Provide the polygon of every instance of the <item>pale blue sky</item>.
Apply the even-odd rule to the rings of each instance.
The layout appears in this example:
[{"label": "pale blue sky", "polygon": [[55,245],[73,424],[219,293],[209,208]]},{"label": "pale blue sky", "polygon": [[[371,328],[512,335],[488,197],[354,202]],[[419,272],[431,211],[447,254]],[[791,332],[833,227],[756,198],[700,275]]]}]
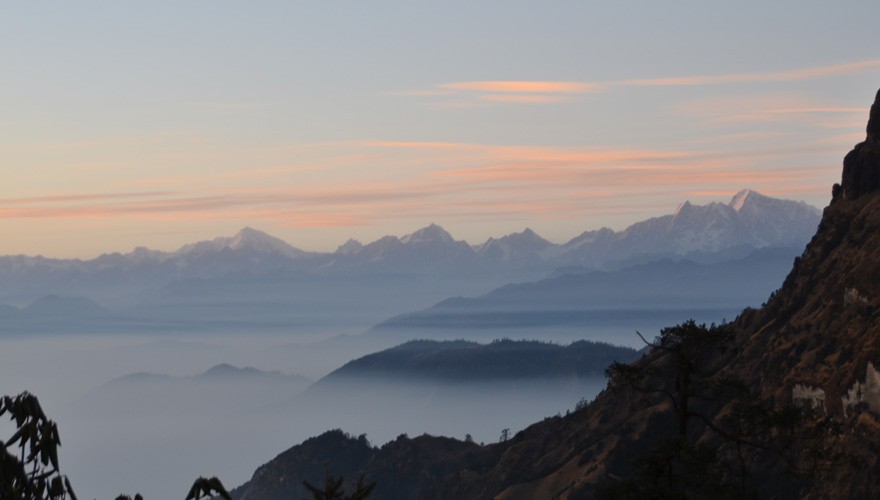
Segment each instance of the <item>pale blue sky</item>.
[{"label": "pale blue sky", "polygon": [[103,2],[4,4],[0,18],[0,166],[5,176],[0,188],[0,252],[90,257],[105,251],[128,251],[138,245],[171,250],[187,242],[234,233],[245,224],[262,229],[305,249],[330,250],[351,236],[367,241],[386,234],[402,234],[435,221],[470,243],[528,227],[557,242],[604,225],[619,229],[637,220],[670,212],[680,201],[725,201],[743,186],[824,206],[848,148],[863,138],[868,107],[880,83],[880,5],[875,2],[217,2]]}]

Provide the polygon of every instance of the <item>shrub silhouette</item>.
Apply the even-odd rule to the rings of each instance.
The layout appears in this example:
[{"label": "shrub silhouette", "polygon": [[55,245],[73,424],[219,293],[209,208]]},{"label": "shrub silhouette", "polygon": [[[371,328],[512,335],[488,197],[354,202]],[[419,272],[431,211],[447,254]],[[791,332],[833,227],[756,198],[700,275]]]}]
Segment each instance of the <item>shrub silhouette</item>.
[{"label": "shrub silhouette", "polygon": [[322,488],[313,485],[307,481],[303,481],[303,485],[312,495],[314,500],[362,500],[367,498],[372,492],[376,485],[376,482],[367,484],[363,475],[359,475],[356,483],[355,490],[350,495],[346,496],[344,489],[344,480],[342,476],[336,477],[325,471],[325,480]]},{"label": "shrub silhouette", "polygon": [[[653,343],[638,334],[651,349],[653,356],[632,364],[613,363],[606,371],[612,391],[629,391],[666,401],[671,409],[674,424],[667,436],[656,441],[647,454],[634,459],[631,477],[617,478],[600,486],[598,498],[757,498],[758,494],[747,480],[755,465],[780,464],[785,473],[808,480],[817,467],[840,467],[846,458],[827,453],[823,448],[823,437],[838,432],[830,419],[812,414],[809,410],[792,406],[775,407],[759,396],[740,379],[724,375],[714,361],[727,353],[734,333],[729,325],[709,326],[690,321],[663,329]],[[714,446],[695,441],[703,432],[715,435]],[[692,433],[694,421],[701,427]]]},{"label": "shrub silhouette", "polygon": [[[58,449],[60,442],[57,425],[46,417],[36,397],[28,392],[24,392],[15,397],[5,396],[0,401],[0,417],[7,414],[15,424],[16,430],[8,440],[0,442],[0,498],[12,500],[33,500],[44,499],[59,500],[68,498],[78,500],[68,479],[59,472]],[[16,454],[10,453],[9,449],[15,447],[20,448]]]},{"label": "shrub silhouette", "polygon": [[[7,414],[17,429],[6,441],[0,440],[0,500],[78,500],[69,480],[59,472],[58,452],[61,442],[56,423],[46,417],[36,396],[26,391],[16,396],[3,396],[0,400],[0,417]],[[185,500],[196,500],[216,494],[227,500],[232,500],[221,481],[215,477],[207,478],[199,477],[192,486]],[[115,500],[132,500],[129,495],[119,495]],[[140,494],[136,494],[134,500],[144,500]],[[10,448],[18,448],[15,454],[10,452]]]}]

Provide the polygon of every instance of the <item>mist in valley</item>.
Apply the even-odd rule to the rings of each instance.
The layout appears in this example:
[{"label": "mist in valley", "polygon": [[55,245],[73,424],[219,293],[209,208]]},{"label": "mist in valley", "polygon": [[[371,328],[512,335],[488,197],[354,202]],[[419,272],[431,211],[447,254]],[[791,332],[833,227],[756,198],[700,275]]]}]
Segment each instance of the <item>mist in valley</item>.
[{"label": "mist in valley", "polygon": [[[80,498],[115,498],[116,494],[140,492],[147,498],[174,498],[183,494],[198,475],[219,476],[230,489],[247,481],[257,467],[299,442],[335,427],[354,435],[364,434],[376,446],[403,434],[414,436],[426,433],[490,443],[498,440],[504,428],[512,435],[534,422],[567,411],[595,396],[606,384],[600,368],[589,375],[462,379],[366,374],[322,378],[351,361],[417,339],[465,339],[486,344],[500,338],[534,340],[564,345],[585,339],[638,349],[645,347],[635,331],[651,337],[661,328],[690,318],[709,323],[732,319],[743,306],[755,305],[771,291],[770,277],[743,288],[731,280],[725,294],[699,288],[689,295],[664,298],[653,283],[637,279],[620,280],[613,274],[598,276],[588,274],[503,288],[485,295],[485,289],[471,293],[473,299],[434,300],[448,289],[412,293],[406,301],[395,302],[410,289],[378,285],[372,295],[367,288],[349,287],[339,302],[328,301],[323,292],[280,295],[298,310],[312,312],[284,326],[285,304],[267,306],[268,292],[242,294],[240,310],[223,304],[239,290],[231,281],[212,295],[191,294],[174,307],[182,322],[125,323],[121,331],[86,334],[89,318],[61,314],[45,318],[56,330],[17,330],[0,338],[0,377],[5,395],[28,390],[39,397],[49,417],[60,424],[62,471],[70,477]],[[684,289],[714,268],[690,267],[694,279],[684,272],[674,290]],[[602,296],[645,287],[638,301],[599,300]],[[374,321],[373,303],[387,302],[379,311],[393,313],[386,321]],[[272,320],[249,321],[263,312]],[[232,322],[239,310],[249,311]],[[170,318],[167,307],[159,317]]]},{"label": "mist in valley", "polygon": [[[325,353],[341,347],[337,338],[331,350],[321,344],[291,344],[287,335],[175,335],[157,339],[142,335],[75,335],[1,340],[4,361],[0,366],[0,380],[7,395],[28,390],[39,396],[47,415],[60,425],[62,471],[70,477],[80,498],[115,498],[116,494],[140,492],[147,498],[174,498],[183,494],[195,477],[217,475],[230,488],[245,482],[257,467],[290,446],[335,427],[355,435],[364,434],[376,446],[405,433],[413,436],[427,433],[491,443],[498,440],[503,429],[515,433],[534,421],[572,409],[581,400],[589,400],[606,385],[603,377],[478,381],[418,380],[382,377],[342,377],[312,385],[313,381],[352,358],[387,347],[383,341],[369,342],[360,334],[356,348],[329,356]],[[309,370],[300,371],[297,359],[312,360]],[[6,420],[0,428],[4,436],[12,433]]]}]

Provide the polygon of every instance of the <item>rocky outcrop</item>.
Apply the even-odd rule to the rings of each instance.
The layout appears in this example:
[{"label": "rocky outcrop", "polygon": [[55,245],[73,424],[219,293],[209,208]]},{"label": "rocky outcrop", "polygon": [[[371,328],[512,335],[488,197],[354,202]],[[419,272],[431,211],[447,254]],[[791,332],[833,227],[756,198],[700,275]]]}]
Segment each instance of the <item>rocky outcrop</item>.
[{"label": "rocky outcrop", "polygon": [[867,141],[880,142],[880,91],[879,89],[874,102],[871,108],[869,119],[867,126]]},{"label": "rocky outcrop", "polygon": [[865,141],[855,146],[853,150],[845,156],[841,188],[835,187],[833,193],[835,201],[839,199],[848,199],[853,200],[866,193],[880,189],[880,92],[879,90],[871,109],[869,119],[866,129],[867,135]]},{"label": "rocky outcrop", "polygon": [[867,366],[866,374],[864,382],[856,381],[853,385],[842,398],[843,408],[844,414],[846,415],[854,410],[858,410],[860,406],[871,410],[880,415],[880,375],[875,368],[873,363],[869,362]]},{"label": "rocky outcrop", "polygon": [[812,387],[801,384],[796,384],[792,391],[792,399],[795,405],[822,413],[826,413],[825,406],[825,392],[820,388]]}]

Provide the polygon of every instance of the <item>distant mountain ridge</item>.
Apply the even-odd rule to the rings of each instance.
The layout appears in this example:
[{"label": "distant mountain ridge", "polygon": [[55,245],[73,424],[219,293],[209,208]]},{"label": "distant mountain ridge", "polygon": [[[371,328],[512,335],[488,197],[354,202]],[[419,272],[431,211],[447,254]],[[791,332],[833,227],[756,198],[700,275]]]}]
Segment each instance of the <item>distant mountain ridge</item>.
[{"label": "distant mountain ridge", "polygon": [[295,259],[309,255],[309,253],[294,247],[280,239],[249,227],[245,227],[235,235],[231,237],[218,237],[211,241],[207,241],[186,245],[172,255],[201,255],[212,252],[220,252],[227,250],[241,252],[250,252],[258,254],[276,254]]},{"label": "distant mountain ridge", "polygon": [[[160,415],[166,419],[181,412],[188,413],[220,415],[243,411],[278,400],[293,397],[311,384],[312,380],[302,376],[286,374],[278,371],[265,371],[250,367],[238,367],[225,363],[216,365],[201,373],[189,376],[179,376],[142,372],[132,373],[115,378],[94,389],[77,400],[66,410],[85,415],[93,414],[99,409],[105,416],[109,414],[124,416],[133,414],[146,415]],[[230,405],[229,400],[234,394],[236,404]]]},{"label": "distant mountain ridge", "polygon": [[175,380],[179,381],[194,380],[212,380],[216,381],[231,380],[243,380],[251,378],[262,378],[266,380],[287,380],[305,384],[311,383],[310,379],[297,375],[289,375],[276,371],[266,371],[251,367],[239,367],[226,363],[222,363],[213,366],[204,372],[194,375],[181,377],[143,372],[127,374],[110,381],[106,384],[115,384],[135,382],[147,379]]},{"label": "distant mountain ridge", "polygon": [[786,272],[801,250],[794,248],[763,248],[741,259],[709,264],[699,264],[692,261],[665,259],[611,271],[597,271],[582,267],[570,267],[540,281],[504,285],[480,296],[450,298],[425,309],[391,317],[373,327],[369,333],[406,337],[456,338],[466,335],[470,338],[492,338],[513,333],[563,331],[584,332],[597,326],[606,331],[627,331],[666,326],[659,321],[679,321],[682,316],[709,322],[735,317],[744,307],[759,305],[784,279]]},{"label": "distant mountain ridge", "polygon": [[805,203],[771,198],[747,189],[739,192],[726,204],[715,202],[701,206],[686,201],[677,207],[674,213],[636,223],[618,233],[606,228],[587,232],[562,245],[562,259],[565,263],[601,267],[609,262],[620,261],[644,255],[683,256],[694,253],[718,252],[739,246],[751,248],[801,246],[807,242],[815,231],[821,214],[819,210]]},{"label": "distant mountain ridge", "polygon": [[[0,327],[9,333],[115,332],[288,330],[296,328],[317,333],[362,331],[390,317],[425,308],[449,297],[479,295],[507,283],[535,282],[550,275],[581,274],[595,270],[616,270],[666,259],[687,259],[703,264],[740,260],[760,248],[796,248],[804,246],[819,217],[816,210],[802,203],[768,198],[746,189],[726,204],[716,203],[701,207],[684,203],[677,213],[637,223],[618,233],[608,228],[587,232],[561,245],[547,241],[530,228],[473,246],[457,239],[436,223],[403,236],[387,236],[366,244],[350,239],[333,253],[307,252],[253,228],[245,228],[235,235],[186,245],[171,253],[138,248],[127,254],[105,254],[91,260],[69,260],[19,256],[0,257],[0,305],[15,306],[0,308]],[[60,314],[60,302],[53,305],[55,313],[42,316],[24,313],[23,309],[49,296],[63,297],[67,313]],[[716,311],[706,319],[727,315]]]},{"label": "distant mountain ridge", "polygon": [[333,252],[308,252],[248,226],[235,235],[189,244],[171,253],[139,247],[128,253],[105,254],[90,260],[0,255],[0,303],[22,305],[48,294],[85,296],[100,302],[136,302],[137,295],[177,281],[223,277],[237,273],[272,276],[347,277],[375,275],[430,276],[441,274],[465,276],[495,276],[508,282],[532,279],[560,267],[575,265],[596,268],[615,268],[628,263],[709,253],[723,254],[736,248],[740,257],[759,247],[800,247],[808,241],[819,220],[819,210],[800,202],[775,199],[744,189],[727,204],[715,203],[699,206],[684,202],[674,214],[648,219],[617,232],[607,228],[586,232],[561,245],[549,242],[530,229],[473,245],[455,239],[439,225],[433,224],[401,237],[386,236],[366,245],[351,239]]},{"label": "distant mountain ridge", "polygon": [[461,340],[448,341],[416,340],[353,360],[322,378],[316,385],[346,378],[361,379],[368,377],[393,377],[401,379],[430,379],[450,381],[472,382],[488,380],[510,380],[544,378],[604,377],[603,370],[613,361],[627,362],[636,358],[637,352],[633,349],[598,342],[578,341],[565,346],[537,341],[498,340],[485,344]]}]

